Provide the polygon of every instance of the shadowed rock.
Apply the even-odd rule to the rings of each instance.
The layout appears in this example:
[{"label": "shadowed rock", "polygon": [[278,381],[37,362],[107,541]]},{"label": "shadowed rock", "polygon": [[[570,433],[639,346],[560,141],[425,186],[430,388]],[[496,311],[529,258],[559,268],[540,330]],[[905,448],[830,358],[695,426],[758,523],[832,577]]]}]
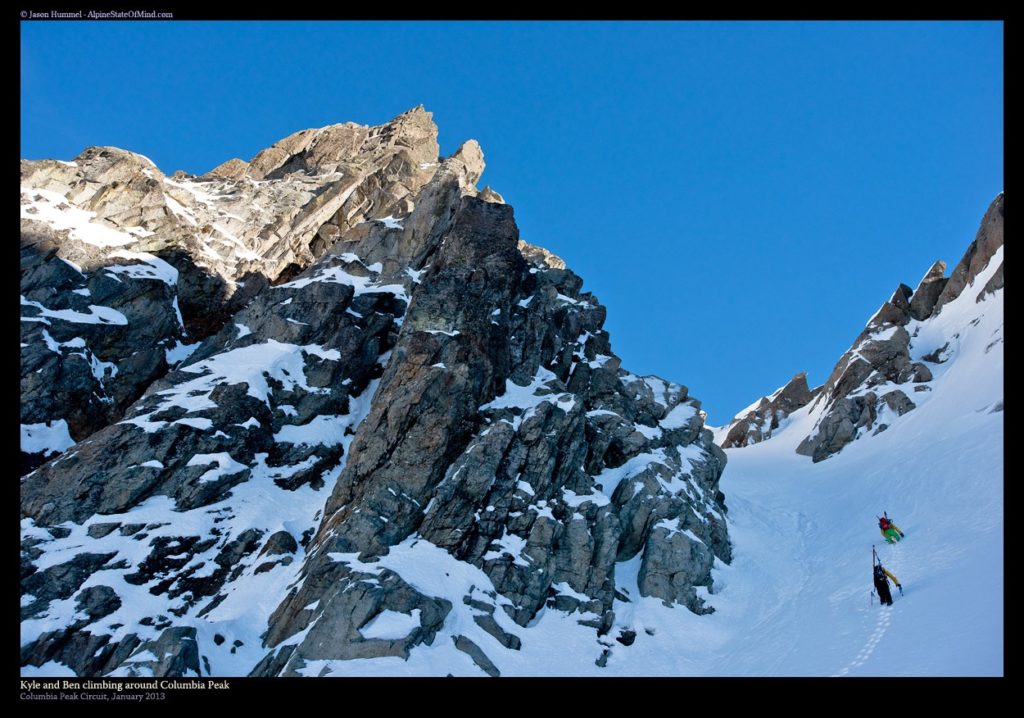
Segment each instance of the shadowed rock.
[{"label": "shadowed rock", "polygon": [[780,422],[798,409],[808,404],[817,394],[820,388],[810,391],[806,381],[806,372],[800,372],[781,388],[769,397],[765,397],[749,412],[732,420],[731,426],[722,444],[722,448],[732,448],[750,445],[770,438]]},{"label": "shadowed rock", "polygon": [[[423,645],[462,650],[488,674],[498,674],[495,652],[520,649],[519,631],[550,605],[603,636],[615,625],[616,563],[640,555],[640,593],[709,612],[696,587],[713,588],[709,561],[732,558],[718,483],[726,462],[686,387],[624,370],[603,327],[607,312],[556,255],[520,241],[512,210],[494,190],[475,187],[484,169],[483,151],[472,139],[442,161],[429,113],[418,107],[375,129],[349,123],[295,133],[246,162],[231,160],[201,178],[180,173],[168,178],[141,156],[99,147],[70,164],[25,163],[25,207],[48,218],[53,191],[71,208],[91,207],[97,224],[128,235],[126,250],[158,259],[125,258],[35,218],[26,218],[23,230],[32,234],[27,261],[26,315],[37,322],[34,353],[52,352],[40,328],[59,325],[55,312],[89,310],[83,287],[112,308],[159,291],[150,319],[97,333],[97,347],[116,331],[154,332],[165,362],[106,423],[23,479],[23,538],[21,572],[34,615],[55,599],[75,598],[75,616],[53,616],[52,629],[25,642],[21,660],[35,666],[56,660],[81,674],[194,675],[247,659],[254,675],[334,675],[333,661],[408,655]],[[476,583],[450,600],[435,595],[387,561],[426,547],[438,562],[463,562]],[[260,611],[268,618],[262,646],[231,641],[231,620],[208,632],[203,623]],[[63,569],[48,568],[51,550],[72,558]],[[126,610],[140,602],[157,607],[138,620]],[[92,574],[109,571],[110,580],[80,588]],[[174,281],[137,276],[161,269]],[[80,270],[66,263],[76,256],[91,262]],[[51,578],[60,595],[39,587]],[[70,414],[67,407],[40,420]]]},{"label": "shadowed rock", "polygon": [[[887,389],[894,385],[915,384],[913,392],[923,392],[929,388],[920,384],[932,381],[933,374],[926,364],[912,359],[910,354],[911,336],[907,330],[914,321],[925,321],[939,314],[943,306],[958,297],[988,265],[1003,243],[1003,195],[999,194],[986,212],[977,235],[948,279],[943,278],[946,264],[939,260],[932,265],[914,292],[902,284],[890,300],[882,305],[848,352],[840,359],[812,406],[820,412],[813,431],[798,445],[797,452],[820,461],[838,452],[847,444],[873,427],[884,409],[898,416],[914,409],[915,405],[902,389]],[[1003,286],[1001,264],[977,294],[976,302]],[[942,362],[948,344],[923,355],[923,361]],[[881,424],[874,433],[887,428],[888,424]]]},{"label": "shadowed rock", "polygon": [[[934,312],[939,313],[944,305],[957,298],[979,273],[987,267],[990,260],[1004,243],[1004,196],[1001,192],[990,205],[983,218],[976,237],[954,269],[936,302]],[[993,284],[991,291],[1002,286],[1002,272],[998,271],[997,276],[990,280]]]},{"label": "shadowed rock", "polygon": [[946,265],[945,261],[939,260],[933,264],[919,284],[912,297],[910,308],[911,317],[920,321],[930,317],[940,296],[948,281],[944,276]]}]

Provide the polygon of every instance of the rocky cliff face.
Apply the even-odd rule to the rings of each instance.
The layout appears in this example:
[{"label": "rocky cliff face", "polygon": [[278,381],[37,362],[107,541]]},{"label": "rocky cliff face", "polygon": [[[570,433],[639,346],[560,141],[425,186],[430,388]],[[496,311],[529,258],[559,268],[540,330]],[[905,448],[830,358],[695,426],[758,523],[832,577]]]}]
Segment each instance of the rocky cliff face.
[{"label": "rocky cliff face", "polygon": [[810,428],[796,450],[817,462],[828,458],[859,437],[884,431],[894,419],[916,408],[915,398],[930,391],[934,368],[945,362],[951,345],[959,337],[949,336],[937,347],[930,325],[946,306],[968,291],[976,304],[1003,286],[1002,248],[1003,244],[1003,194],[998,195],[986,212],[976,237],[948,279],[944,276],[945,262],[935,262],[914,291],[902,283],[875,314],[849,350],[838,361],[826,382],[809,393],[800,373],[790,383],[733,420],[723,446],[736,447],[766,440],[780,420],[806,405]]},{"label": "rocky cliff face", "polygon": [[344,231],[366,234],[375,223],[394,223],[393,217],[412,212],[412,200],[438,169],[437,131],[427,112],[418,107],[377,128],[347,124],[296,133],[258,154],[249,164],[235,159],[199,178],[179,172],[168,178],[144,156],[109,147],[90,147],[72,161],[24,161],[21,168],[22,234],[22,390],[23,472],[118,419],[152,382],[188,357],[198,341],[216,332],[268,284],[286,280],[313,262]]},{"label": "rocky cliff face", "polygon": [[[426,650],[455,652],[473,670],[495,675],[548,611],[594,636],[589,649],[570,660],[602,664],[634,640],[636,629],[617,614],[646,595],[700,614],[710,611],[711,566],[731,557],[719,480],[725,461],[685,386],[624,371],[602,326],[606,311],[558,257],[520,241],[511,209],[494,190],[477,191],[484,156],[474,140],[440,160],[431,116],[419,107],[378,128],[343,125],[296,133],[246,162],[231,160],[204,176],[167,178],[141,157],[110,148],[88,150],[72,163],[23,164],[23,452],[35,469],[22,480],[22,661],[34,666],[61,664],[83,675],[348,675],[366,658],[411,663]],[[626,561],[636,579],[620,580]]]},{"label": "rocky cliff face", "polygon": [[820,387],[810,390],[806,381],[806,372],[799,372],[788,383],[769,396],[763,397],[754,405],[743,411],[733,419],[721,444],[722,448],[735,448],[761,442],[771,437],[782,421],[798,409],[807,405],[820,392]]}]

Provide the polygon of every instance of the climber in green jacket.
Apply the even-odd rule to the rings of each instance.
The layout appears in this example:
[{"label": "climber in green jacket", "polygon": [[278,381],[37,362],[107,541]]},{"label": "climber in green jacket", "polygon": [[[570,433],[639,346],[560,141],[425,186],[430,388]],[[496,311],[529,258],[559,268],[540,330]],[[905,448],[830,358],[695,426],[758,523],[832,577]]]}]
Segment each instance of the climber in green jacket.
[{"label": "climber in green jacket", "polygon": [[883,516],[879,518],[879,527],[882,535],[888,543],[892,544],[904,537],[904,533],[899,528],[892,520],[888,518],[884,511]]}]

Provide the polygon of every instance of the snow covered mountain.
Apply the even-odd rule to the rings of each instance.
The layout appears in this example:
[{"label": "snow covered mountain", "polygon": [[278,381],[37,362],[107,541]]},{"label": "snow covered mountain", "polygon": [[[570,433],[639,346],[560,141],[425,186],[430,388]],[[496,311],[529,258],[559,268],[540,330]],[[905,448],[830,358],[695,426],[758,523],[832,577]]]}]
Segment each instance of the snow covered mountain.
[{"label": "snow covered mountain", "polygon": [[[23,675],[137,676],[750,675],[1001,675],[1003,668],[1003,196],[988,209],[977,237],[948,279],[937,262],[914,292],[902,285],[875,315],[822,387],[810,389],[802,373],[713,434],[685,386],[623,370],[602,327],[606,311],[557,256],[520,240],[511,208],[491,188],[476,189],[485,164],[474,140],[441,159],[430,113],[418,107],[377,128],[346,124],[295,133],[247,161],[231,160],[204,176],[165,175],[142,156],[112,148],[89,148],[72,162],[22,162],[22,313],[21,654]],[[892,608],[872,604],[868,561],[873,543],[905,589]],[[875,517],[885,510],[907,535],[895,546],[880,544]]]},{"label": "snow covered mountain", "polygon": [[[911,336],[911,360],[934,356],[929,391],[914,393],[915,410],[878,418],[889,427],[880,433],[866,431],[826,461],[815,463],[796,451],[821,422],[822,406],[807,405],[786,418],[768,441],[726,450],[730,463],[722,484],[730,496],[730,530],[736,560],[715,576],[717,613],[708,618],[714,647],[679,646],[704,668],[712,660],[711,675],[995,676],[1004,675],[1004,530],[1003,289],[988,291],[1002,270],[1001,246],[956,296],[925,321],[913,320],[904,327]],[[871,597],[871,545],[877,545],[883,563],[904,585],[892,608],[881,608]],[[876,519],[885,510],[907,535],[893,547],[882,543]]]},{"label": "snow covered mountain", "polygon": [[[951,358],[965,328],[950,326],[948,306],[966,292],[974,303],[980,303],[1003,287],[1003,197],[1001,193],[987,209],[977,235],[948,279],[944,275],[946,264],[941,260],[934,263],[914,291],[902,283],[873,316],[847,352],[839,360],[824,385],[808,390],[805,373],[798,374],[788,384],[739,413],[724,429],[715,429],[723,448],[740,447],[766,440],[778,431],[781,422],[795,423],[799,409],[807,407],[800,415],[805,434],[795,451],[812,457],[815,462],[829,458],[860,437],[885,431],[895,419],[929,401],[934,377]],[[992,339],[993,346],[1002,344],[1001,324]]]},{"label": "snow covered mountain", "polygon": [[72,162],[22,163],[22,452],[22,661],[24,674],[191,675],[517,674],[540,672],[557,657],[560,673],[602,670],[637,634],[628,616],[637,602],[651,601],[689,615],[709,614],[713,567],[732,558],[719,479],[726,462],[685,386],[624,371],[602,326],[606,311],[558,257],[520,241],[511,209],[495,191],[475,187],[484,167],[481,148],[471,139],[449,158],[439,158],[431,114],[418,107],[377,128],[341,125],[294,134],[246,162],[231,160],[204,177],[165,176],[144,157],[111,148],[90,148]]},{"label": "snow covered mountain", "polygon": [[[729,426],[714,429],[718,439],[752,437],[725,450],[730,464],[722,482],[730,497],[729,527],[736,560],[714,573],[717,612],[704,623],[703,642],[684,640],[678,649],[689,656],[681,675],[1003,676],[1004,640],[1004,516],[1003,195],[998,196],[986,213],[977,236],[948,280],[942,277],[944,265],[936,262],[912,296],[904,286],[879,311],[824,385],[796,409],[782,406],[779,389]],[[905,587],[890,610],[871,597],[871,546],[877,546],[883,563]],[[882,542],[876,519],[884,510],[897,521],[907,538],[892,547]],[[913,391],[904,411],[890,410],[885,397],[905,389]],[[807,447],[824,433],[829,452],[807,460]],[[850,406],[861,408],[855,422],[849,415]],[[900,383],[900,367],[911,369]],[[915,377],[919,363],[929,370]]]},{"label": "snow covered mountain", "polygon": [[[411,211],[411,199],[438,170],[436,128],[420,107],[372,129],[349,123],[296,133],[257,154],[250,164],[234,159],[199,178],[177,173],[168,178],[145,157],[111,147],[90,147],[72,161],[22,161],[22,440],[24,472],[120,418],[151,383],[188,358],[200,341],[221,330],[232,316],[271,283],[287,280],[322,255],[344,230],[351,237],[363,235]],[[460,152],[482,172],[479,149],[472,141]]]}]

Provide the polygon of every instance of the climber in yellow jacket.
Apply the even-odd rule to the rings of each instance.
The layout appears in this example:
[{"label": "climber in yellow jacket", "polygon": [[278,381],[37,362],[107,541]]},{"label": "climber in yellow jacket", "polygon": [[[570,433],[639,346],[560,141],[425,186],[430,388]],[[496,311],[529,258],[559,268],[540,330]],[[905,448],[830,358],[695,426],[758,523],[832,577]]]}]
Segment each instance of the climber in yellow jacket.
[{"label": "climber in yellow jacket", "polygon": [[873,578],[875,588],[878,593],[882,605],[891,605],[893,603],[888,581],[891,580],[898,588],[902,588],[900,583],[897,578],[879,563],[874,565]]}]

